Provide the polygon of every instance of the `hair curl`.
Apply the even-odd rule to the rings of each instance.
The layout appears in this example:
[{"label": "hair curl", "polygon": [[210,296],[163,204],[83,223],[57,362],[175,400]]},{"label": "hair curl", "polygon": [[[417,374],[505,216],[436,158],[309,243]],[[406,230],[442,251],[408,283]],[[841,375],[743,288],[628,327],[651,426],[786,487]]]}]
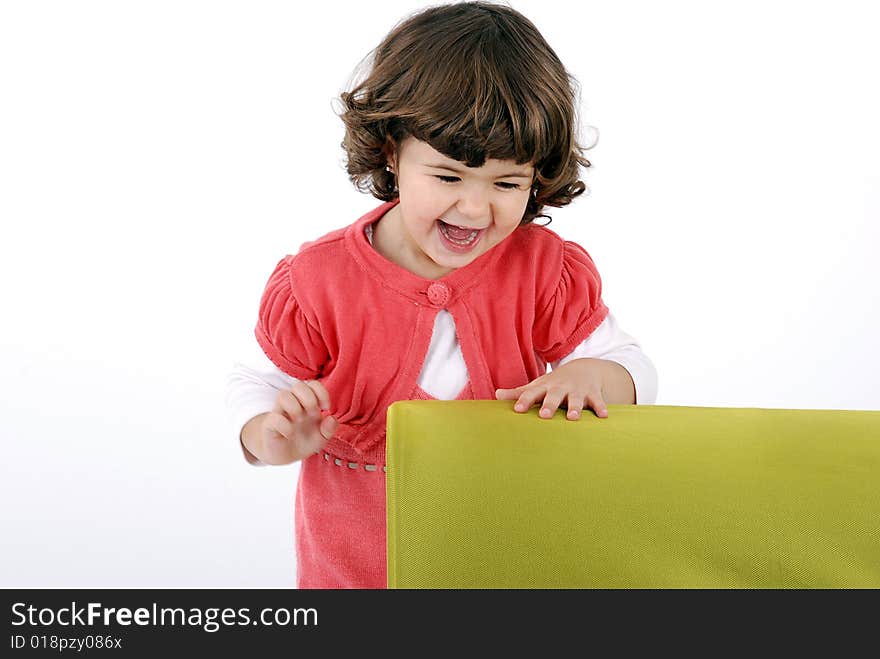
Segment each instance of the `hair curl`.
[{"label": "hair curl", "polygon": [[521,225],[540,217],[543,206],[563,207],[585,191],[586,186],[579,178],[579,166],[590,167],[576,138],[576,80],[570,76],[550,46],[530,21],[510,7],[484,2],[465,2],[428,8],[397,24],[372,54],[372,64],[364,80],[340,96],[345,133],[343,142],[348,176],[358,189],[386,202],[399,196],[394,175],[384,169],[398,146],[408,135],[425,142],[437,151],[470,167],[481,167],[488,158],[534,164],[535,178]]}]

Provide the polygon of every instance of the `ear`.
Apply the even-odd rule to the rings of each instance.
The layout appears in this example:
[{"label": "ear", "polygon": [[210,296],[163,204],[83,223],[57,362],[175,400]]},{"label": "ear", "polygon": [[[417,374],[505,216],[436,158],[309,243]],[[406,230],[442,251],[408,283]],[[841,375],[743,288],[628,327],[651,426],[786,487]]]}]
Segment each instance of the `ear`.
[{"label": "ear", "polygon": [[386,141],[382,150],[387,163],[386,170],[387,170],[393,173],[397,171],[397,155],[398,145],[390,134],[386,134]]}]

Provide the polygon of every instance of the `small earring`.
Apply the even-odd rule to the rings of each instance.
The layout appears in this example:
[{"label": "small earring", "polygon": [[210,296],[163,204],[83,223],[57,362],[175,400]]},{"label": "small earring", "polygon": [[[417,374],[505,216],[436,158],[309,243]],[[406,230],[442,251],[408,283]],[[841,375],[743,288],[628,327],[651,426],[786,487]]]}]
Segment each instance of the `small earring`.
[{"label": "small earring", "polygon": [[385,170],[393,175],[394,172],[393,171],[390,166],[387,166],[386,164]]}]

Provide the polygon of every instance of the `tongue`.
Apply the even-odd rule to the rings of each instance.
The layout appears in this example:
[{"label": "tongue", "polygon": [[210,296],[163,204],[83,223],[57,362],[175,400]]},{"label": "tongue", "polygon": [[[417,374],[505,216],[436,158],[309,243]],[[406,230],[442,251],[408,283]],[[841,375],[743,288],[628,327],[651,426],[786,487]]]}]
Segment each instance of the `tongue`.
[{"label": "tongue", "polygon": [[446,231],[449,236],[455,239],[460,240],[467,240],[474,231],[471,229],[461,228],[448,224],[444,222]]}]

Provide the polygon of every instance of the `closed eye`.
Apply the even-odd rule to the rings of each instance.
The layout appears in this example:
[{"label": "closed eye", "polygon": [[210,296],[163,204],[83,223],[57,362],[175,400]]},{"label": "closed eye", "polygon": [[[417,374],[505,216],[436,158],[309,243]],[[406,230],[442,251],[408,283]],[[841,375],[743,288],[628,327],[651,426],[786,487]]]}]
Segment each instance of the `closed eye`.
[{"label": "closed eye", "polygon": [[[458,177],[438,175],[435,177],[443,182],[449,184],[455,183],[461,181]],[[517,184],[506,182],[499,182],[495,184],[505,190],[512,190],[518,188]]]}]

